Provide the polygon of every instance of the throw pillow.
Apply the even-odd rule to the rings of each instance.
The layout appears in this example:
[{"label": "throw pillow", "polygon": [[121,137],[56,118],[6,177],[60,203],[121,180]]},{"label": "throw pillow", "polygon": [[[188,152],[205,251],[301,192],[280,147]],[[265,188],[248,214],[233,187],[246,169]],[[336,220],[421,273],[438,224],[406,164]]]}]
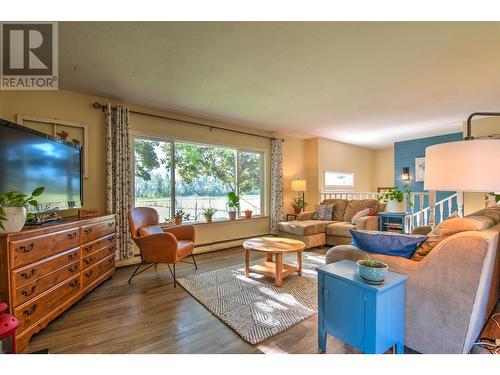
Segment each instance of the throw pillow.
[{"label": "throw pillow", "polygon": [[359,211],[355,214],[354,215],[351,220],[351,224],[356,225],[359,219],[366,216],[374,216],[375,214],[375,210],[372,208],[367,208]]},{"label": "throw pillow", "polygon": [[314,220],[320,220],[331,221],[332,219],[333,214],[334,204],[328,205],[319,204],[316,208],[315,212],[312,218]]},{"label": "throw pillow", "polygon": [[418,247],[413,256],[412,259],[418,261],[422,260],[432,249],[442,241],[452,235],[464,231],[481,231],[493,225],[493,221],[490,218],[482,216],[472,216],[474,217],[460,218],[450,218],[438,224],[428,235],[427,240]]},{"label": "throw pillow", "polygon": [[404,257],[409,259],[415,251],[418,245],[426,240],[427,236],[421,235],[409,235],[392,232],[387,232],[349,229],[353,240],[352,245],[355,246],[364,251],[387,255]]}]

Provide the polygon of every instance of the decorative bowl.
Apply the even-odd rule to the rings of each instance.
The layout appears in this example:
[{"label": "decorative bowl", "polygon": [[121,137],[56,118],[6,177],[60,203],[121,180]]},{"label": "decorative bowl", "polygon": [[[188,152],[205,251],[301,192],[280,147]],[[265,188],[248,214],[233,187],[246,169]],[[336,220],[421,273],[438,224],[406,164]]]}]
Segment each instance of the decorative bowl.
[{"label": "decorative bowl", "polygon": [[369,267],[362,264],[363,260],[357,260],[357,271],[360,277],[366,282],[371,283],[380,284],[384,282],[386,275],[388,271],[388,265],[382,262],[377,261],[377,263],[381,265],[381,267]]}]

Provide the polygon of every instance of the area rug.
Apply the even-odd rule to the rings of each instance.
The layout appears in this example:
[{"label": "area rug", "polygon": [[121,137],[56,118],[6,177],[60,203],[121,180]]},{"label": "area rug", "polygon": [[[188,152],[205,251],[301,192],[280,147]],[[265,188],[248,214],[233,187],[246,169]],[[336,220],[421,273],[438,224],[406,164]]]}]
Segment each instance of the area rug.
[{"label": "area rug", "polygon": [[[252,344],[260,343],[270,337],[287,329],[316,314],[317,310],[317,287],[315,275],[315,267],[322,266],[324,257],[318,254],[310,255],[306,253],[303,258],[303,276],[291,275],[284,279],[283,287],[275,287],[273,279],[259,274],[251,273],[248,279],[244,274],[244,269],[243,265],[219,269],[189,276],[178,279],[178,283],[213,314],[230,327],[246,341]],[[295,263],[290,259],[286,259],[286,263]]]}]

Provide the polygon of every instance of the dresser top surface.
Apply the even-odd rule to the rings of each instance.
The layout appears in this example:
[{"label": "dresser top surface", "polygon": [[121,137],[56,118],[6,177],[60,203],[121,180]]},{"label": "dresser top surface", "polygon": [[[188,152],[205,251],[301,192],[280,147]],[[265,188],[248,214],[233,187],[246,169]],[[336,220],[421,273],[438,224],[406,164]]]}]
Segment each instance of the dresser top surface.
[{"label": "dresser top surface", "polygon": [[380,285],[375,285],[369,284],[363,281],[357,272],[357,266],[355,262],[348,260],[343,260],[338,262],[328,264],[321,267],[317,268],[317,272],[322,272],[329,275],[346,281],[359,287],[366,289],[373,290],[377,292],[381,292],[403,283],[407,280],[408,276],[388,270],[384,283]]}]

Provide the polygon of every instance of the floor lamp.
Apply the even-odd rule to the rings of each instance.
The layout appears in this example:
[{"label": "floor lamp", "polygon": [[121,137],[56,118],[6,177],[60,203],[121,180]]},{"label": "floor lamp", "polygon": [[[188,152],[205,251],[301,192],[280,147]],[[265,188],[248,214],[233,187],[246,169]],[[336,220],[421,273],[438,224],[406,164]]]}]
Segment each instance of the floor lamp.
[{"label": "floor lamp", "polygon": [[[425,167],[424,190],[468,192],[489,192],[500,191],[500,138],[488,137],[474,138],[471,133],[472,123],[472,118],[476,116],[500,116],[500,112],[475,112],[468,117],[466,134],[463,141],[444,143],[427,147],[425,153]],[[459,203],[459,213],[463,209]]]}]

